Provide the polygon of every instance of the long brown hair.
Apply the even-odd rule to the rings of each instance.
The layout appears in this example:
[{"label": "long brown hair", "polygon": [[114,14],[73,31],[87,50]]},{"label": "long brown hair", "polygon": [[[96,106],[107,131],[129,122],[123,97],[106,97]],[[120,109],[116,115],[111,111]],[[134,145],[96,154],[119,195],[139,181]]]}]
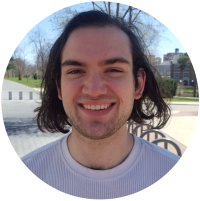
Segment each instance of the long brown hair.
[{"label": "long brown hair", "polygon": [[114,26],[120,29],[126,33],[130,40],[133,62],[133,74],[136,81],[135,84],[137,88],[137,72],[139,68],[143,68],[146,74],[146,84],[141,98],[134,101],[134,104],[132,112],[128,120],[132,120],[140,124],[147,121],[155,128],[160,129],[166,124],[170,116],[171,112],[169,106],[162,99],[153,69],[145,55],[146,50],[145,45],[140,36],[139,31],[135,26],[130,26],[122,19],[110,16],[107,14],[100,11],[91,11],[83,12],[78,14],[67,24],[59,38],[56,41],[52,47],[50,52],[46,70],[41,86],[43,88],[41,98],[42,96],[42,102],[40,106],[33,111],[37,112],[36,118],[39,129],[44,132],[44,128],[50,132],[60,132],[65,133],[69,132],[69,128],[71,125],[68,117],[64,110],[62,102],[58,97],[56,85],[56,79],[60,88],[61,68],[61,54],[64,46],[71,32],[77,28],[89,26],[95,26],[102,27],[108,25]]}]

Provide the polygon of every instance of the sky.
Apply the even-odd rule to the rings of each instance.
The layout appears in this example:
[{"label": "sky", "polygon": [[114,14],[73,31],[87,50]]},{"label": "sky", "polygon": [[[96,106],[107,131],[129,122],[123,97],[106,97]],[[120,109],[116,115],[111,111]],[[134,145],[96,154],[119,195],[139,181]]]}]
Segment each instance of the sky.
[{"label": "sky", "polygon": [[[175,52],[175,49],[178,48],[180,53],[181,51],[182,53],[186,52],[186,51],[179,40],[177,38],[173,33],[174,32],[170,31],[166,26],[165,32],[163,33],[159,43],[158,42],[158,46],[156,48],[155,55],[156,57],[160,57],[163,62],[163,55],[168,53]],[[53,15],[53,12],[52,14],[43,19],[30,30],[24,37],[19,44],[19,46],[28,43],[29,39],[29,34],[35,30],[39,27],[43,30],[49,39],[53,41],[58,37],[58,33],[54,31],[53,32],[53,27],[51,22],[49,21],[52,19]],[[28,61],[32,63],[34,60],[34,58],[31,49],[31,47],[30,44],[27,51],[28,53],[26,57]],[[75,6],[72,6],[72,8],[74,8],[78,10],[78,11],[82,11],[81,10],[85,4],[84,2],[83,4],[79,4]],[[91,3],[88,4],[91,5]]]}]

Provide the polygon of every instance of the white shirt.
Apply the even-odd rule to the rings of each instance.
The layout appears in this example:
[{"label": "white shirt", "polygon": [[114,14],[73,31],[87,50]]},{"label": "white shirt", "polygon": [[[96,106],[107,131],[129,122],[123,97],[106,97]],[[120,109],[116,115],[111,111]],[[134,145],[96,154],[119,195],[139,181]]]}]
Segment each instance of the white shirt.
[{"label": "white shirt", "polygon": [[66,140],[69,135],[68,135],[63,138],[42,147],[23,157],[22,160],[29,169],[38,177],[51,186],[59,190],[68,194],[80,197],[94,199],[108,199],[120,197],[132,194],[144,189],[157,181],[165,175],[176,163],[180,157],[156,145],[134,136],[135,142],[132,151],[123,163],[111,169],[105,170],[95,170],[84,167],[74,160],[70,154],[68,149]]}]

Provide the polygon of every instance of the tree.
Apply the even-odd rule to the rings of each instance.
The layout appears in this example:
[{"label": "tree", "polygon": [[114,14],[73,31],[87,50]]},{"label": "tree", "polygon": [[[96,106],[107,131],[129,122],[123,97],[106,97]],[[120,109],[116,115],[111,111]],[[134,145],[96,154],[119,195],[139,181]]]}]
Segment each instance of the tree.
[{"label": "tree", "polygon": [[[29,54],[28,49],[29,44],[28,43],[24,43],[22,44],[16,48],[13,55],[14,55],[14,57],[18,59],[17,62],[16,60],[18,66],[17,68],[17,72],[21,78],[19,79],[22,79],[22,75],[23,76],[27,77],[27,81],[28,83],[28,78],[30,75],[30,70],[29,65],[30,65],[28,61],[27,60],[27,55]],[[20,61],[18,60],[20,59]]]},{"label": "tree", "polygon": [[[145,53],[149,54],[151,52],[155,52],[155,50],[158,45],[160,39],[162,31],[163,33],[166,29],[164,25],[163,25],[157,20],[151,16],[144,12],[139,9],[133,7],[118,3],[110,2],[102,1],[104,2],[96,2],[93,1],[89,3],[78,4],[82,11],[93,10],[99,10],[106,13],[110,15],[113,15],[122,19],[124,19],[128,22],[129,26],[133,31],[135,26],[139,29],[139,33],[135,33],[140,35],[140,37],[144,42],[144,44],[149,51]],[[76,8],[77,7],[73,6],[72,7],[68,7],[61,10],[55,13],[51,21],[54,30],[59,31],[63,29],[64,27],[68,22],[77,12]]]},{"label": "tree", "polygon": [[185,68],[190,68],[192,65],[191,61],[187,53],[181,55],[180,56],[177,62],[178,62],[178,66],[182,72]]},{"label": "tree", "polygon": [[75,10],[73,10],[69,7],[67,7],[53,14],[53,17],[50,21],[52,25],[54,31],[58,31],[62,30],[72,17],[76,15],[77,13],[77,11]]},{"label": "tree", "polygon": [[20,79],[21,81],[24,74],[25,66],[24,62],[21,58],[17,58],[15,59],[14,60],[14,65],[16,66],[16,70],[19,77],[19,81]]},{"label": "tree", "polygon": [[24,70],[24,75],[27,79],[27,84],[28,82],[28,78],[30,77],[32,70],[32,66],[30,64],[26,64],[26,66]]},{"label": "tree", "polygon": [[38,71],[42,72],[41,73],[42,78],[43,77],[46,70],[46,68],[48,57],[49,52],[51,45],[51,44],[48,40],[44,32],[39,28],[37,30],[30,35],[29,36],[30,43],[33,45],[33,51],[35,55],[35,63],[37,67]]},{"label": "tree", "polygon": [[177,60],[178,64],[178,66],[182,72],[185,68],[192,68],[194,73],[194,86],[193,97],[196,97],[196,95],[197,81],[194,69],[191,61],[187,53],[183,53],[185,54],[180,55],[179,59]]},{"label": "tree", "polygon": [[9,75],[8,71],[12,69],[15,69],[16,68],[14,64],[14,60],[13,55],[10,59],[6,69],[8,78],[9,76]]}]

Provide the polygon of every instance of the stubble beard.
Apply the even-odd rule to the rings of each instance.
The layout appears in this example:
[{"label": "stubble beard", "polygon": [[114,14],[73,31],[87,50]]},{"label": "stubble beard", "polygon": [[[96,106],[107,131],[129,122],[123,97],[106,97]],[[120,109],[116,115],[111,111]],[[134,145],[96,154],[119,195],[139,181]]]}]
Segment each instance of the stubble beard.
[{"label": "stubble beard", "polygon": [[107,123],[95,122],[96,121],[89,123],[90,124],[84,122],[79,116],[76,117],[72,115],[69,115],[69,118],[72,125],[76,130],[80,134],[85,137],[89,139],[95,140],[99,140],[107,138],[111,136],[117,132],[127,121],[131,114],[132,108],[130,110],[125,112],[121,115],[116,115],[116,117],[110,120],[111,121]]}]

